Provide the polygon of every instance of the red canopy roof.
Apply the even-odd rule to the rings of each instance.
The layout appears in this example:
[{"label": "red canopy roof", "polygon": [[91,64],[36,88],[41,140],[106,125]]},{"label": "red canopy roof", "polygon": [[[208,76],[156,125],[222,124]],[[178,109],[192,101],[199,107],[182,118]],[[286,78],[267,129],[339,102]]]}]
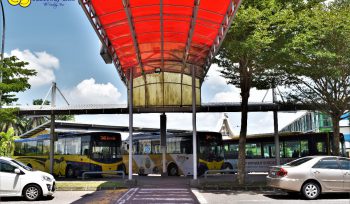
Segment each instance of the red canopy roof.
[{"label": "red canopy roof", "polygon": [[130,68],[136,67],[136,72],[133,77],[138,77],[143,73],[147,74],[149,72],[154,73],[155,69],[167,72],[190,73],[189,67],[193,65],[197,67],[197,76],[203,79],[211,64],[212,60],[221,44],[237,10],[241,0],[137,0],[80,0],[82,7],[89,18],[101,41],[107,49],[113,60],[123,81],[126,82],[126,74]]}]

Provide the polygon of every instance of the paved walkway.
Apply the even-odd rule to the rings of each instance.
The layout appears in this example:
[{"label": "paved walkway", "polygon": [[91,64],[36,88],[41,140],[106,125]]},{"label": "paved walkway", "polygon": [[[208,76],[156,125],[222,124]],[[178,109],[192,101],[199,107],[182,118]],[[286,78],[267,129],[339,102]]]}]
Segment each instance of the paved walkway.
[{"label": "paved walkway", "polygon": [[186,188],[132,188],[122,196],[116,203],[119,204],[145,204],[150,203],[154,204],[161,203],[171,203],[194,204],[199,204],[198,200],[191,191],[190,189]]}]

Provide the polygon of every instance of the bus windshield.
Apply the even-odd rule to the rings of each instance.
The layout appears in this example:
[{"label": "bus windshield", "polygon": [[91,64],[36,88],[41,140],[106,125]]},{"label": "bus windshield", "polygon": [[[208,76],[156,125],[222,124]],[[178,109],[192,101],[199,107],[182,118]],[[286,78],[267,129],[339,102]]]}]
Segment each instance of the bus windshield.
[{"label": "bus windshield", "polygon": [[111,163],[115,162],[119,159],[120,160],[121,159],[120,150],[119,146],[117,141],[93,141],[92,144],[91,159],[92,159],[99,162],[107,163]]},{"label": "bus windshield", "polygon": [[199,145],[199,157],[207,161],[219,161],[223,159],[222,150],[222,145],[219,143],[215,141],[201,141]]}]

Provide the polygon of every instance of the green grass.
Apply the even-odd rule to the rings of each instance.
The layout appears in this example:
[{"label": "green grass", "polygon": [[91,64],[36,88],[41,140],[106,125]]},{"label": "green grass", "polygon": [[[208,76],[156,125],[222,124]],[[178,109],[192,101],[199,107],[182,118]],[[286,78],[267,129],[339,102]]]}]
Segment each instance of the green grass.
[{"label": "green grass", "polygon": [[74,189],[74,188],[78,189],[82,189],[86,188],[90,189],[113,188],[121,188],[125,187],[123,183],[121,182],[103,181],[57,181],[56,184],[58,189]]}]

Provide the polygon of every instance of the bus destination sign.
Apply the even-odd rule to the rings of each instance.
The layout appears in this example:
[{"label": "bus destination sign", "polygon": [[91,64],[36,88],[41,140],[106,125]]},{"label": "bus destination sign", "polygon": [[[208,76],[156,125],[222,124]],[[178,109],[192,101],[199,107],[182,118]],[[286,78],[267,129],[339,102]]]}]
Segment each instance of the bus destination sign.
[{"label": "bus destination sign", "polygon": [[116,137],[112,136],[100,136],[100,140],[103,141],[115,141],[116,139]]}]

